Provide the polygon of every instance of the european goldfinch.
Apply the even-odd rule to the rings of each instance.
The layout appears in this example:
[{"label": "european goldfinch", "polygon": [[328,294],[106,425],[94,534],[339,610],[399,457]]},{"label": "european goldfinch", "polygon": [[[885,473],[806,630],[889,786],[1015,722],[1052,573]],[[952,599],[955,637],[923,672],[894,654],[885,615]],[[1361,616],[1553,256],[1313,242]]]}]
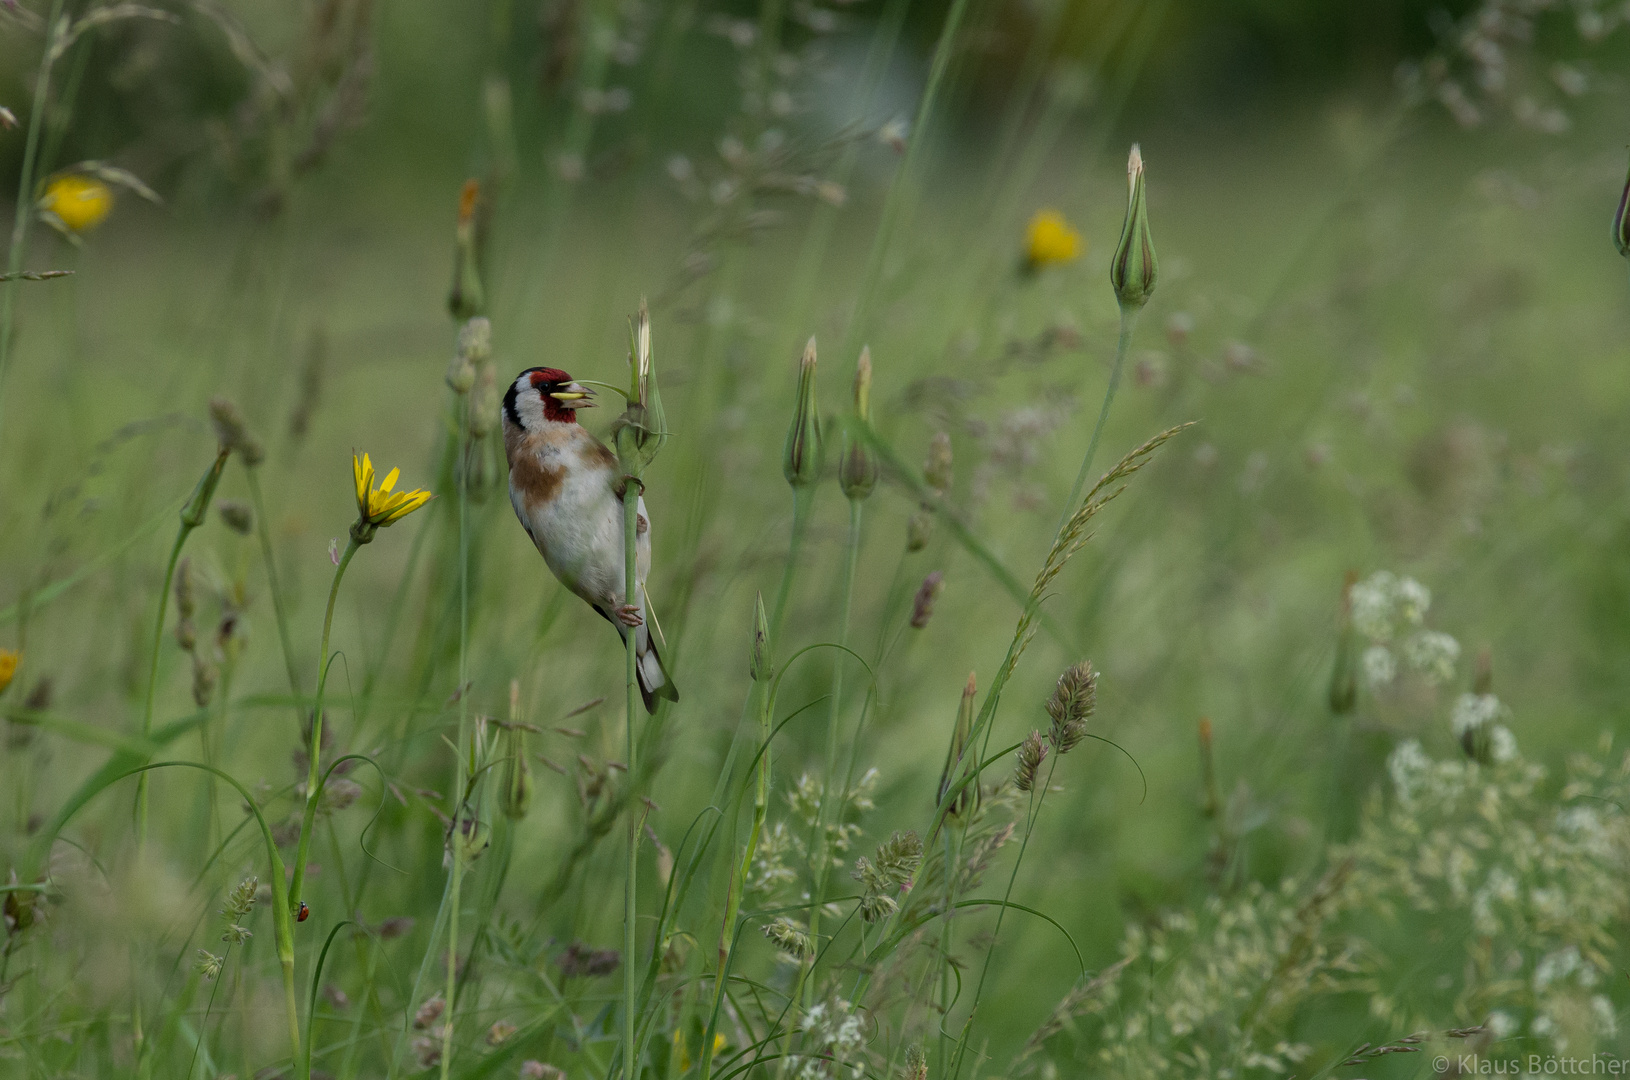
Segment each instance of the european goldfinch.
[{"label": "european goldfinch", "polygon": [[502,410],[511,502],[519,520],[556,578],[614,625],[621,635],[635,634],[638,681],[647,711],[654,713],[656,698],[678,701],[677,691],[666,672],[657,649],[658,635],[647,622],[648,601],[645,584],[651,561],[651,532],[643,497],[637,503],[636,578],[638,595],[631,603],[625,595],[624,524],[616,454],[578,423],[575,410],[592,406],[592,392],[557,368],[532,368],[520,373],[505,392]]}]

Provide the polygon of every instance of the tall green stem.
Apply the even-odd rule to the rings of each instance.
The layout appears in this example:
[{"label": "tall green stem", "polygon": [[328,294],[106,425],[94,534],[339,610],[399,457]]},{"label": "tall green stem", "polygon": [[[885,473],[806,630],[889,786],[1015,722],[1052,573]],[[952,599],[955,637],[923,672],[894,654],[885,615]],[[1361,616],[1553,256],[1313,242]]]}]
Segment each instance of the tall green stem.
[{"label": "tall green stem", "polygon": [[[50,76],[65,0],[53,0],[47,21],[43,50],[36,78],[29,126],[18,184],[15,214],[8,259],[8,273],[14,275],[22,269],[29,218],[34,205],[32,192],[49,86]],[[4,291],[0,295],[0,425],[3,425],[3,386],[9,363],[14,317],[15,295],[20,280],[14,277],[4,283]]]},{"label": "tall green stem", "polygon": [[[256,530],[269,585],[276,623],[292,695],[298,700],[301,691],[283,595],[280,585],[265,507],[258,478],[258,467],[252,466],[245,469],[255,516]],[[297,700],[294,706],[299,720],[300,707]]]},{"label": "tall green stem", "polygon": [[361,545],[352,537],[336,568],[327,602],[321,642],[319,677],[313,706],[306,795],[289,898],[290,913],[297,913],[302,899],[307,857],[320,795],[320,755],[322,738],[324,693],[331,660],[329,650],[333,617],[340,583],[350,562]]},{"label": "tall green stem", "polygon": [[831,862],[827,839],[836,817],[842,813],[842,804],[848,793],[837,786],[838,753],[844,666],[846,662],[854,580],[857,568],[863,501],[852,497],[849,501],[849,527],[841,592],[842,600],[839,634],[840,649],[834,661],[825,753],[825,776],[817,827],[820,832],[811,848],[818,852],[809,915],[810,939],[818,948],[820,913]]},{"label": "tall green stem", "polygon": [[[627,783],[631,786],[627,803],[628,827],[623,958],[624,981],[623,1076],[628,1080],[636,1080],[638,1073],[636,1062],[636,997],[638,986],[636,954],[637,859],[640,817],[636,804],[637,793],[632,789],[639,775],[635,732],[639,694],[637,682],[637,634],[631,627],[626,634],[626,725]],[[636,550],[639,493],[641,486],[633,477],[625,477],[623,495],[625,584],[624,603],[638,605]]]},{"label": "tall green stem", "polygon": [[457,985],[457,949],[459,937],[461,890],[465,867],[465,850],[460,833],[462,808],[469,777],[466,767],[466,754],[474,755],[473,748],[467,750],[468,734],[469,547],[468,493],[470,468],[471,439],[469,435],[469,410],[464,394],[457,397],[459,462],[457,471],[459,576],[459,728],[455,754],[453,827],[447,948],[448,952],[444,998],[447,1013],[443,1028],[440,1078],[447,1080],[450,1068]]},{"label": "tall green stem", "polygon": [[1123,305],[1120,309],[1119,332],[1115,355],[1108,385],[1090,441],[1070,494],[1064,505],[1060,519],[1055,529],[1055,535],[1062,530],[1077,509],[1077,502],[1084,488],[1114,399],[1117,393],[1137,318],[1140,309]]},{"label": "tall green stem", "polygon": [[779,641],[782,624],[798,565],[798,559],[807,528],[809,512],[813,497],[813,489],[798,487],[794,489],[794,505],[788,556],[778,590],[770,628],[771,640]]}]

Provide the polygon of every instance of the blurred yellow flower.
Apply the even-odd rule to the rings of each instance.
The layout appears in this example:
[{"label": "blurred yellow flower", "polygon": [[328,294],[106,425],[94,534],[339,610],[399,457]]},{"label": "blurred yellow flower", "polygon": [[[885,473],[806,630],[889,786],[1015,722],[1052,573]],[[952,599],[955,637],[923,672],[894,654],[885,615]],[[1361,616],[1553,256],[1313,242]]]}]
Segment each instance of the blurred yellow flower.
[{"label": "blurred yellow flower", "polygon": [[389,526],[427,503],[433,497],[430,492],[422,490],[392,492],[399,477],[399,469],[393,468],[376,488],[373,484],[375,471],[368,454],[353,455],[353,464],[356,498],[359,511],[359,526],[365,526],[370,535],[373,529]]},{"label": "blurred yellow flower", "polygon": [[1083,249],[1083,242],[1080,234],[1061,213],[1052,209],[1043,209],[1034,214],[1027,227],[1025,241],[1026,267],[1035,270],[1072,261],[1079,257]]},{"label": "blurred yellow flower", "polygon": [[[679,1072],[687,1072],[693,1064],[682,1030],[676,1029],[673,1034],[674,1053],[677,1059],[676,1063]],[[714,1037],[714,1055],[718,1054],[728,1045],[725,1036],[721,1033],[716,1033]]]},{"label": "blurred yellow flower", "polygon": [[16,651],[0,649],[0,692],[4,691],[13,679],[20,660],[20,654]]},{"label": "blurred yellow flower", "polygon": [[106,218],[111,209],[113,198],[111,189],[101,180],[90,176],[69,173],[50,180],[38,204],[38,209],[43,213],[51,215],[69,231],[76,234],[94,228]]}]

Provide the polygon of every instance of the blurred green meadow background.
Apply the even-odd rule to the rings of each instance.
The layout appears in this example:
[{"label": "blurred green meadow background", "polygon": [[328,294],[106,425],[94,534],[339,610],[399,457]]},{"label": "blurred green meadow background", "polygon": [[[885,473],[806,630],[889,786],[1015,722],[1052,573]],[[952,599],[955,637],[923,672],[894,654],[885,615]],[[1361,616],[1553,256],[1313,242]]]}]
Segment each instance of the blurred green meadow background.
[{"label": "blurred green meadow background", "polygon": [[[1626,1055],[1624,707],[1630,690],[1630,275],[1608,229],[1626,176],[1626,12],[1604,3],[1328,4],[506,0],[465,6],[365,0],[279,4],[15,2],[0,6],[0,188],[18,194],[9,269],[72,274],[9,282],[0,372],[0,868],[9,871],[0,995],[0,1072],[7,1076],[622,1076],[623,975],[639,971],[642,1074],[734,1076],[1447,1076],[1532,1055]],[[681,699],[640,730],[640,767],[626,771],[623,655],[610,629],[551,577],[508,506],[496,401],[516,372],[537,365],[626,386],[630,316],[647,301],[670,441],[643,476],[656,553],[649,588]],[[1091,477],[1158,432],[1189,422],[1093,521],[1093,537],[1048,588],[1040,630],[993,707],[991,754],[1050,724],[1044,706],[1065,668],[1087,659],[1100,674],[1089,740],[1047,762],[1044,806],[1014,788],[1012,752],[988,763],[981,808],[935,830],[938,784],[970,671],[983,694],[996,676],[1110,386],[1120,314],[1109,277],[1138,142],[1160,278],[1134,332]],[[322,763],[353,753],[310,827],[309,918],[292,926],[303,1053],[289,1043],[269,889],[222,962],[220,909],[240,881],[273,873],[245,798],[221,778],[177,767],[148,772],[149,818],[135,824],[139,765],[205,761],[242,784],[294,865],[327,591],[354,517],[353,451],[437,497],[362,549],[337,592]],[[905,923],[938,855],[968,866],[948,896],[1022,904],[928,910],[890,967],[855,908],[854,860],[908,828],[929,842],[922,878],[884,931]],[[732,878],[752,819],[754,602],[786,583],[767,840],[746,880]],[[198,643],[177,647],[175,605],[154,635],[178,513],[218,450],[213,397],[235,403],[265,460],[230,459],[205,522],[185,541]],[[870,348],[872,428],[897,458],[864,506],[848,600],[849,513],[836,468],[860,348]],[[828,455],[799,544],[782,458],[806,340],[813,336]],[[41,214],[63,175],[106,183],[112,208],[94,228]],[[469,315],[490,319],[491,353],[467,397],[445,379]],[[643,829],[635,964],[623,952],[628,807]],[[786,913],[806,924],[812,889],[831,901],[809,956],[758,931]],[[739,987],[715,1004],[719,940],[740,891]],[[936,513],[923,509],[919,464],[948,435],[953,476]],[[1033,219],[1061,214],[1079,250],[1037,258]],[[524,807],[500,791],[517,752],[530,763]],[[609,438],[613,393],[582,421]],[[943,575],[930,612],[912,603],[929,574]],[[829,709],[844,769],[826,777]],[[835,641],[858,653],[834,688]],[[461,188],[480,190],[459,240]]]}]

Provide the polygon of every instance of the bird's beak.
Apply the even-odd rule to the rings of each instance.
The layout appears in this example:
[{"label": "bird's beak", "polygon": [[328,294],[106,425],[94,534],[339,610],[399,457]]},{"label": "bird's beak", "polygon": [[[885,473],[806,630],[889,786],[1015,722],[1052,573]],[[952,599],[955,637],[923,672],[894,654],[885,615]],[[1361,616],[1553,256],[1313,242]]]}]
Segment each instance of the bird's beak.
[{"label": "bird's beak", "polygon": [[549,396],[559,402],[562,407],[574,409],[590,407],[594,407],[594,403],[590,399],[593,395],[593,391],[575,382],[568,384],[565,390],[551,392]]}]

